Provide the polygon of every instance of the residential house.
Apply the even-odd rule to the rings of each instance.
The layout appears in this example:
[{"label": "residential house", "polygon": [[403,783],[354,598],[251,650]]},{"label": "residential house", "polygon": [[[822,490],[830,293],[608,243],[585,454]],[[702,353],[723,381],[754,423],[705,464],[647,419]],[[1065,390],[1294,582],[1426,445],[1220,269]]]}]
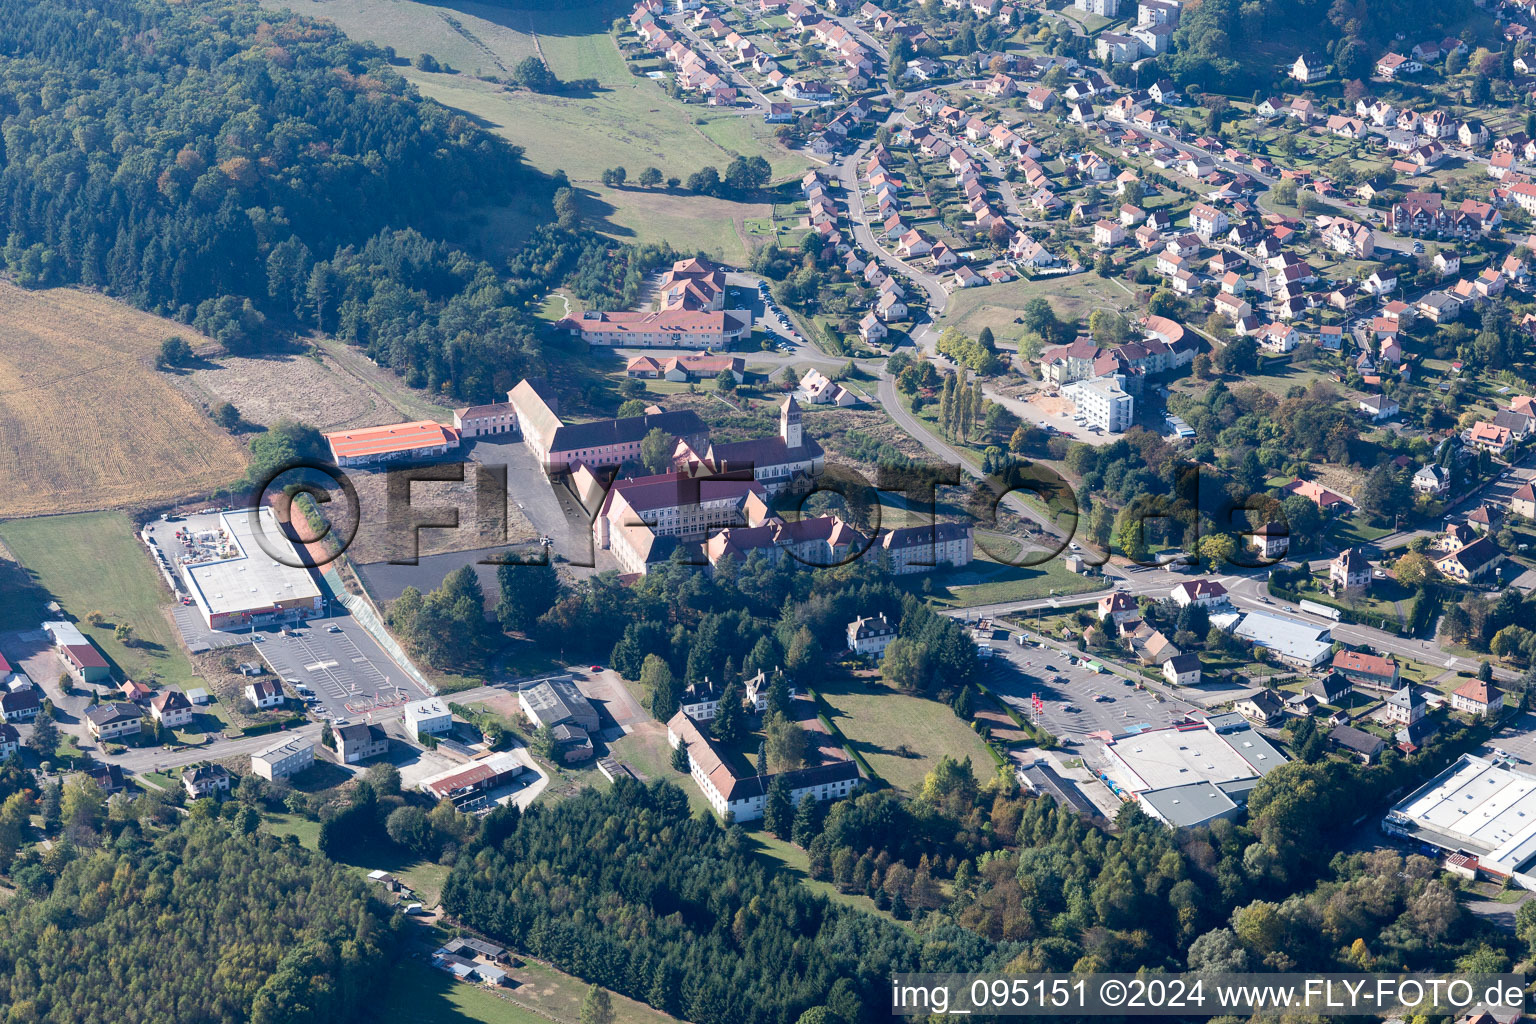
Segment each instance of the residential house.
[{"label": "residential house", "polygon": [[1358,593],[1369,589],[1372,578],[1372,567],[1363,550],[1357,547],[1349,547],[1340,552],[1329,565],[1330,585],[1336,592],[1349,593]]},{"label": "residential house", "polygon": [[1304,84],[1308,84],[1323,79],[1331,67],[1320,56],[1304,54],[1297,58],[1292,65],[1289,73],[1291,78]]},{"label": "residential house", "polygon": [[246,684],[244,691],[245,698],[257,709],[262,709],[279,706],[284,703],[285,697],[281,684],[276,681],[256,680]]},{"label": "residential house", "polygon": [[437,698],[430,698],[406,704],[404,717],[407,734],[411,736],[434,735],[451,732],[453,728],[452,714],[445,701]]},{"label": "residential house", "polygon": [[1283,557],[1288,549],[1289,534],[1288,527],[1282,523],[1270,521],[1255,529],[1248,536],[1248,543],[1264,559],[1271,560]]},{"label": "residential house", "polygon": [[31,685],[12,689],[0,690],[0,717],[7,723],[18,723],[29,722],[35,719],[41,711],[42,704],[39,690]]},{"label": "residential house", "polygon": [[1412,58],[1393,52],[1389,52],[1377,61],[1376,68],[1377,74],[1386,79],[1393,80],[1400,76],[1405,76],[1415,74],[1423,70],[1423,65]]},{"label": "residential house", "polygon": [[883,656],[885,650],[896,637],[896,629],[883,614],[857,618],[848,624],[846,629],[847,645],[849,650],[857,654],[872,656],[877,659]]},{"label": "residential house", "polygon": [[1328,734],[1328,742],[1363,763],[1368,765],[1378,760],[1386,745],[1384,740],[1375,735],[1347,725],[1337,725]]},{"label": "residential house", "polygon": [[1164,678],[1171,686],[1195,686],[1201,682],[1201,665],[1198,655],[1190,652],[1173,655],[1162,663],[1162,673]]},{"label": "residential house", "polygon": [[1477,679],[1469,679],[1451,693],[1449,703],[1452,709],[1477,718],[1487,718],[1503,708],[1502,693],[1490,684]]},{"label": "residential house", "polygon": [[1115,221],[1103,219],[1096,222],[1094,229],[1094,243],[1100,247],[1107,248],[1119,245],[1124,241],[1125,235],[1122,225]]},{"label": "residential house", "polygon": [[298,737],[281,740],[251,756],[251,767],[254,774],[269,781],[276,781],[296,775],[313,765],[315,758],[315,745],[313,741]]},{"label": "residential house", "polygon": [[1171,599],[1182,608],[1193,604],[1208,608],[1226,604],[1229,600],[1227,589],[1219,581],[1208,579],[1180,582],[1170,592]]},{"label": "residential house", "polygon": [[193,717],[193,708],[186,695],[179,690],[168,689],[151,699],[149,703],[151,716],[163,727],[173,729],[189,725]]},{"label": "residential house", "polygon": [[1282,491],[1288,494],[1298,494],[1311,500],[1321,509],[1326,512],[1349,507],[1352,503],[1344,496],[1313,481],[1297,479],[1283,487]]},{"label": "residential house", "polygon": [[1509,510],[1511,514],[1530,520],[1536,520],[1536,490],[1531,482],[1526,482],[1512,493],[1509,503]]},{"label": "residential house", "polygon": [[1414,493],[1436,496],[1443,494],[1449,486],[1450,478],[1448,471],[1439,465],[1431,463],[1420,468],[1414,475],[1411,481],[1411,486]]},{"label": "residential house", "polygon": [[380,756],[387,752],[389,744],[388,736],[381,727],[362,723],[351,723],[333,728],[337,754],[342,764],[355,764],[374,757]]},{"label": "residential house", "polygon": [[1270,726],[1280,721],[1284,716],[1284,702],[1272,690],[1260,689],[1248,697],[1235,701],[1233,706],[1237,712],[1256,724]]},{"label": "residential house", "polygon": [[1464,582],[1477,582],[1494,571],[1502,560],[1502,554],[1494,543],[1488,537],[1482,537],[1439,558],[1434,564],[1443,575]]},{"label": "residential house", "polygon": [[1115,591],[1099,599],[1097,604],[1098,616],[1101,620],[1107,617],[1112,617],[1118,625],[1123,625],[1129,620],[1139,619],[1140,613],[1136,599],[1130,594],[1123,591]]},{"label": "residential house", "polygon": [[189,799],[198,799],[216,796],[221,793],[227,793],[231,785],[231,777],[229,771],[222,765],[209,762],[203,762],[188,766],[182,770],[181,781]]},{"label": "residential house", "polygon": [[[1396,691],[1400,684],[1400,667],[1393,658],[1348,650],[1336,652],[1332,661],[1332,671],[1353,686],[1374,690]],[[1337,699],[1329,699],[1326,703],[1337,704]]]},{"label": "residential house", "polygon": [[92,737],[100,742],[104,742],[139,733],[142,728],[142,712],[135,704],[127,702],[105,702],[90,708],[86,713],[87,727]]}]

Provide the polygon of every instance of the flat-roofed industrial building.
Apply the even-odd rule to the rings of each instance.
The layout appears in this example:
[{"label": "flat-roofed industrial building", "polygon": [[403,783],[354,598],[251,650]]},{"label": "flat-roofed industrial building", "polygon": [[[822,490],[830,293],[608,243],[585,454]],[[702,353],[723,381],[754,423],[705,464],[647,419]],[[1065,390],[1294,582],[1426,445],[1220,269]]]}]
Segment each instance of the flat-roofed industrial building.
[{"label": "flat-roofed industrial building", "polygon": [[323,608],[322,594],[314,578],[268,505],[253,512],[245,509],[188,517],[175,532],[177,568],[192,598],[210,629],[225,629],[274,623],[320,613]]},{"label": "flat-roofed industrial building", "polygon": [[1112,738],[1103,744],[1108,766],[1104,779],[1123,794],[1137,800],[1148,814],[1173,828],[1192,827],[1220,818],[1236,818],[1259,779],[1287,759],[1238,714],[1223,714],[1164,728],[1144,730]]},{"label": "flat-roofed industrial building", "polygon": [[1457,863],[1500,879],[1509,878],[1528,890],[1536,890],[1536,876],[1528,871],[1536,857],[1536,776],[1468,753],[1436,777],[1403,799],[1383,819],[1382,827],[1387,833],[1432,846],[1451,856],[1463,855]]}]

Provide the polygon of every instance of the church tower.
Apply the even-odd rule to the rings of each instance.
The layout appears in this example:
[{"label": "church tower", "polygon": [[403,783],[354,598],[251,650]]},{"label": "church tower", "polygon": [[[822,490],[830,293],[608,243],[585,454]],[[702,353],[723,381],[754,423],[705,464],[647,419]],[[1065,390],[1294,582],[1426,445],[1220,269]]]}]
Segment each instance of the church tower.
[{"label": "church tower", "polygon": [[786,447],[791,450],[797,449],[802,446],[802,411],[791,395],[786,398],[781,408],[780,427],[780,435]]}]

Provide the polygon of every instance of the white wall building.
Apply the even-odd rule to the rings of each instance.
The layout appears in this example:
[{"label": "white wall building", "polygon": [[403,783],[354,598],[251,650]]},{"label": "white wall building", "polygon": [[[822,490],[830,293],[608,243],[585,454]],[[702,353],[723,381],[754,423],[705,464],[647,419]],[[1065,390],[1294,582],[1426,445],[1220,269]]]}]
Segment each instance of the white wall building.
[{"label": "white wall building", "polygon": [[1097,427],[1107,433],[1122,433],[1134,423],[1134,398],[1123,388],[1124,378],[1118,374],[1071,383],[1062,388],[1062,394],[1074,402],[1077,415],[1084,417],[1089,427]]},{"label": "white wall building", "polygon": [[287,778],[310,767],[315,761],[315,746],[313,741],[301,738],[289,738],[281,741],[253,755],[251,766],[253,773],[269,781]]},{"label": "white wall building", "polygon": [[876,658],[883,656],[884,651],[896,637],[896,628],[887,619],[884,614],[874,616],[857,618],[848,624],[846,630],[848,649],[857,654],[870,655]]},{"label": "white wall building", "polygon": [[450,731],[453,726],[452,715],[444,702],[436,697],[407,704],[405,710],[405,723],[408,733],[413,736],[424,734],[436,734]]}]

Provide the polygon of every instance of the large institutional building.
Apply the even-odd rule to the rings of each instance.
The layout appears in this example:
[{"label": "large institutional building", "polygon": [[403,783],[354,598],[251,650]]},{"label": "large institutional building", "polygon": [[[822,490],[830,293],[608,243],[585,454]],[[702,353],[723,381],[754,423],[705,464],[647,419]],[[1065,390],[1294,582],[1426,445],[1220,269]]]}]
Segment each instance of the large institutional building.
[{"label": "large institutional building", "polygon": [[[770,499],[799,482],[814,480],[824,467],[824,449],[805,433],[801,408],[791,396],[782,400],[776,436],[731,442],[711,442],[707,425],[691,410],[667,412],[654,408],[642,416],[567,425],[558,416],[558,399],[546,381],[524,379],[508,395],[523,441],[551,474],[566,473],[565,482],[585,507],[596,512],[592,528],[595,547],[612,552],[624,574],[642,575],[655,566],[669,562],[681,548],[689,563],[718,567],[724,559],[743,563],[756,552],[776,563],[788,558],[813,566],[831,566],[869,554],[886,559],[892,573],[905,574],[971,563],[974,554],[973,529],[969,524],[944,522],[883,532],[872,539],[834,515],[789,521],[771,512]],[[640,462],[643,437],[658,427],[675,438],[670,471],[609,482],[605,470]]]},{"label": "large institutional building", "polygon": [[749,311],[725,310],[726,276],[723,271],[697,258],[676,262],[661,283],[658,310],[606,312],[589,311],[562,319],[557,325],[592,345],[611,347],[666,347],[723,348],[751,331],[753,317]]},{"label": "large institutional building", "polygon": [[[668,721],[668,742],[673,748],[684,747],[689,763],[690,775],[714,811],[723,818],[729,815],[736,821],[758,820],[763,817],[768,789],[779,774],[740,775],[732,768],[729,759],[721,755],[710,736],[686,713],[680,710]],[[852,794],[862,782],[857,765],[850,759],[841,759],[781,774],[789,783],[791,805],[796,806],[807,796],[817,801],[838,799]]]},{"label": "large institutional building", "polygon": [[801,409],[792,396],[781,403],[779,432],[777,436],[724,443],[709,442],[707,447],[680,440],[673,463],[694,473],[704,469],[718,474],[747,472],[771,494],[777,494],[791,485],[796,479],[813,477],[821,472],[824,464],[824,451],[818,443],[804,434]]},{"label": "large institutional building", "polygon": [[545,380],[523,380],[507,394],[524,443],[540,460],[547,472],[555,473],[572,469],[578,463],[594,467],[617,466],[640,459],[642,441],[650,430],[660,428],[678,439],[694,445],[704,445],[708,435],[707,425],[691,410],[647,412],[643,415],[568,425],[558,415],[559,400]]}]

